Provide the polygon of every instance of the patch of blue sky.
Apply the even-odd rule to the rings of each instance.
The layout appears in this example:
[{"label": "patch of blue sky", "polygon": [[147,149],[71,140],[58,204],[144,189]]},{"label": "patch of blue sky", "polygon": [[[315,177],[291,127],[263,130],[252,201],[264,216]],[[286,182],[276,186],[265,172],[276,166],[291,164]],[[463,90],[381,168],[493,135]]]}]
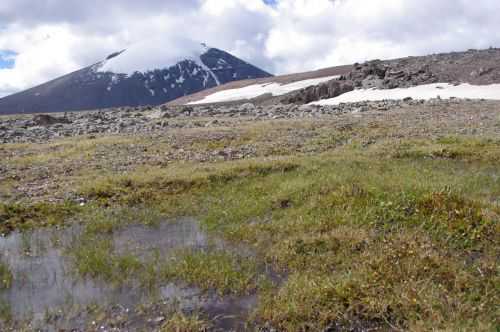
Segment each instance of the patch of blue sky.
[{"label": "patch of blue sky", "polygon": [[263,2],[267,5],[271,6],[275,6],[277,4],[278,0],[263,0]]},{"label": "patch of blue sky", "polygon": [[0,50],[0,69],[6,69],[13,68],[15,64],[16,56],[17,58],[17,53],[13,51],[9,50]]}]

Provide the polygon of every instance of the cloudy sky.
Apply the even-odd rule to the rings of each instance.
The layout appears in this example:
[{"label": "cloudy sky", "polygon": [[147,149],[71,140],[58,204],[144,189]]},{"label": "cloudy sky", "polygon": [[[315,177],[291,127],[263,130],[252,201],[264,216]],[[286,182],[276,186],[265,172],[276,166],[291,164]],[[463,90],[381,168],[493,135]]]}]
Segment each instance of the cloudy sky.
[{"label": "cloudy sky", "polygon": [[0,97],[35,85],[98,61],[115,51],[139,45],[146,57],[154,54],[181,53],[186,46],[185,40],[199,41],[228,51],[275,74],[295,72],[377,58],[387,58],[473,48],[500,47],[500,1],[494,0],[217,0],[0,0]]}]

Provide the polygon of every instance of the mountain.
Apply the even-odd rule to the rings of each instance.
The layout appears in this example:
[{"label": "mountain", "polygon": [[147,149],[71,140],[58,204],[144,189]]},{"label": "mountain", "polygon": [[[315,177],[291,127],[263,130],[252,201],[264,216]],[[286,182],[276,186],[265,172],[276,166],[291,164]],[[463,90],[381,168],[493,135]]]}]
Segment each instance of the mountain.
[{"label": "mountain", "polygon": [[224,51],[201,44],[196,52],[191,53],[183,58],[179,56],[174,60],[166,60],[164,65],[156,63],[154,67],[140,66],[138,70],[130,69],[135,61],[142,60],[130,50],[126,50],[109,55],[105,60],[38,86],[0,99],[0,114],[36,113],[72,111],[128,106],[158,105],[180,97],[236,80],[268,77],[272,75]]},{"label": "mountain", "polygon": [[351,92],[350,98],[341,100],[368,99],[378,95],[384,98],[396,98],[398,91],[388,91],[396,89],[410,89],[401,91],[403,98],[412,96],[424,99],[438,97],[451,96],[459,98],[496,99],[500,98],[500,92],[495,92],[500,82],[500,48],[489,48],[480,50],[472,49],[466,51],[443,53],[386,60],[373,60],[346,66],[337,66],[309,72],[233,82],[211,88],[171,101],[168,105],[234,103],[245,103],[249,102],[261,104],[287,103],[302,104],[332,98]]}]

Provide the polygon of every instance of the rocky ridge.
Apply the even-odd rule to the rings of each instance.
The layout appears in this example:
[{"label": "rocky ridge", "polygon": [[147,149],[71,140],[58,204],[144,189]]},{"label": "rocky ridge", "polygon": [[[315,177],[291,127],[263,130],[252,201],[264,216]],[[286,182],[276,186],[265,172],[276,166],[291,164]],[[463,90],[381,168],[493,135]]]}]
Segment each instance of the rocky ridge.
[{"label": "rocky ridge", "polygon": [[426,56],[414,57],[391,60],[372,60],[362,64],[356,63],[347,75],[343,75],[339,78],[316,86],[306,88],[289,94],[280,100],[284,103],[296,103],[303,104],[324,99],[333,98],[357,88],[367,89],[371,88],[382,89],[404,88],[433,83],[449,83],[456,84],[467,83],[475,85],[486,85],[500,82],[500,49],[491,48],[486,50],[471,50],[464,52],[445,53]]}]

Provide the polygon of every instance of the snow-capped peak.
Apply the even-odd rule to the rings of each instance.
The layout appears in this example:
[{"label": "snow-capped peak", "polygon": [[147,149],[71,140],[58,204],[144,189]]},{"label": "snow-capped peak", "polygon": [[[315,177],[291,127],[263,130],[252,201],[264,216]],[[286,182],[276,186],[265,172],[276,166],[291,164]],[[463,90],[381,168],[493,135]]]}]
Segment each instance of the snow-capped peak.
[{"label": "snow-capped peak", "polygon": [[183,40],[170,43],[166,42],[162,39],[148,39],[148,40],[134,44],[122,51],[114,53],[107,57],[100,65],[98,71],[130,75],[136,72],[143,73],[157,69],[162,69],[167,68],[185,60],[192,60],[204,67],[200,57],[211,49],[211,48],[204,43],[197,43],[190,40]]}]

